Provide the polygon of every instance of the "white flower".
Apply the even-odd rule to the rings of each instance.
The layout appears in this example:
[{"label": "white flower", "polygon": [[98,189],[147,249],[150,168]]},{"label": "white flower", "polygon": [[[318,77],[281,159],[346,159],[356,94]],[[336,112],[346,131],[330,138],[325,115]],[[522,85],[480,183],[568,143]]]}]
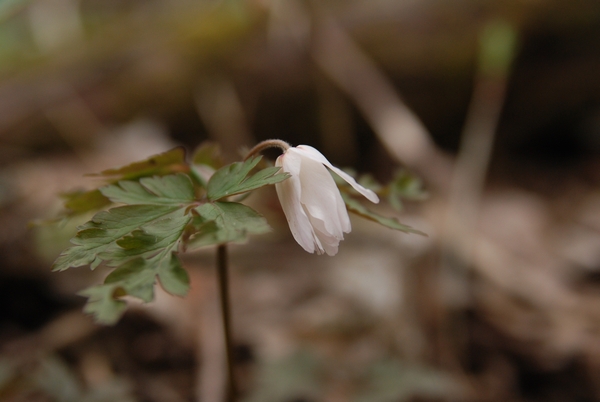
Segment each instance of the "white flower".
[{"label": "white flower", "polygon": [[351,232],[351,226],[347,210],[338,188],[326,167],[332,170],[348,183],[357,191],[372,202],[378,203],[379,199],[374,192],[361,186],[350,176],[334,166],[315,148],[305,145],[289,148],[289,149],[277,158],[276,165],[282,167],[283,171],[289,173],[291,177],[275,185],[278,196],[292,233],[295,239],[307,252],[321,254],[326,253],[331,256],[335,255],[338,250],[339,243],[344,237],[344,233]]}]

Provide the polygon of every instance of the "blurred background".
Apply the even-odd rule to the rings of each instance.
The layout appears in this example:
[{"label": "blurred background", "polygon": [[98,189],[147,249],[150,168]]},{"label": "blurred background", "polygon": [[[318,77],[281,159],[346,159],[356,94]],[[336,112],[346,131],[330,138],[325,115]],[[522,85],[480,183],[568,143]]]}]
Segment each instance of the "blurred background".
[{"label": "blurred background", "polygon": [[49,268],[83,219],[60,227],[30,227],[30,221],[54,217],[61,209],[59,193],[94,185],[84,174],[126,164],[181,145],[190,151],[207,139],[220,143],[227,161],[239,160],[240,150],[268,137],[317,147],[334,163],[388,182],[401,170],[412,179],[400,212],[387,205],[377,210],[427,233],[428,237],[395,232],[358,218],[336,257],[308,255],[293,241],[272,188],[259,191],[248,202],[267,217],[274,232],[231,249],[232,299],[236,368],[243,400],[260,402],[361,401],[600,401],[600,2],[593,0],[194,0],[2,0],[0,6],[0,399],[4,401],[222,401],[225,377],[213,249],[183,256],[192,280],[192,291],[184,300],[160,293],[152,305],[135,304],[115,327],[99,327],[81,312],[84,300],[76,292],[101,280],[108,272],[81,268],[53,274]]}]

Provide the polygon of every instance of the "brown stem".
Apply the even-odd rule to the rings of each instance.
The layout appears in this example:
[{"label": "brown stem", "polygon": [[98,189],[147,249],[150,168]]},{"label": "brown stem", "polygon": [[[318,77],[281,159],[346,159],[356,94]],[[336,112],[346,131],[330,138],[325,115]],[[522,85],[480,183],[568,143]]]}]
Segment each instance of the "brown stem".
[{"label": "brown stem", "polygon": [[292,146],[286,142],[282,140],[276,139],[269,139],[259,143],[250,150],[244,159],[245,160],[249,159],[252,156],[266,149],[271,148],[280,148],[284,152],[288,150]]},{"label": "brown stem", "polygon": [[217,271],[220,294],[220,301],[222,313],[224,335],[225,341],[227,364],[227,391],[226,402],[235,402],[237,395],[233,367],[233,346],[231,332],[231,317],[229,299],[228,263],[227,254],[227,245],[220,245],[217,249]]}]

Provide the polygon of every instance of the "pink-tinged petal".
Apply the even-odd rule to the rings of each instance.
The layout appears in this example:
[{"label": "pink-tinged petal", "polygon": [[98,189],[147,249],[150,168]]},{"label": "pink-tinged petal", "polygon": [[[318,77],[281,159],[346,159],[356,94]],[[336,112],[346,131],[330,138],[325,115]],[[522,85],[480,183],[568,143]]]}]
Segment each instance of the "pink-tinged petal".
[{"label": "pink-tinged petal", "polygon": [[348,217],[345,205],[340,195],[339,190],[330,174],[322,164],[311,159],[302,157],[302,166],[300,174],[301,192],[301,201],[308,215],[323,222],[324,226],[323,230],[337,238],[343,237],[343,231],[350,231],[350,221]]},{"label": "pink-tinged petal", "polygon": [[296,241],[308,252],[320,254],[326,253],[331,256],[337,254],[340,242],[344,237],[344,233],[350,232],[351,226],[346,207],[336,184],[327,168],[335,172],[362,194],[373,202],[378,202],[377,196],[371,191],[357,184],[354,179],[334,166],[317,150],[309,146],[301,146],[294,148],[290,148],[276,160],[276,166],[281,166],[282,170],[290,174],[290,178],[275,185],[279,198],[291,231]]},{"label": "pink-tinged petal", "polygon": [[338,250],[339,243],[344,237],[337,237],[327,232],[324,228],[324,224],[322,221],[309,216],[309,218],[313,227],[315,234],[320,241],[325,253],[331,256],[337,254]]},{"label": "pink-tinged petal", "polygon": [[334,256],[337,254],[339,246],[339,240],[333,243],[329,243],[323,242],[323,245],[325,253],[330,256]]},{"label": "pink-tinged petal", "polygon": [[370,201],[374,203],[378,203],[380,198],[371,190],[364,187],[359,184],[349,175],[331,164],[319,151],[312,147],[307,145],[300,145],[295,148],[302,153],[306,157],[319,162],[326,166],[338,175],[349,184],[358,192],[364,196]]},{"label": "pink-tinged petal", "polygon": [[311,253],[323,251],[321,244],[315,234],[309,219],[301,203],[301,188],[300,177],[298,173],[300,170],[301,158],[288,154],[284,154],[279,157],[276,162],[276,166],[281,166],[283,171],[290,173],[291,177],[275,185],[276,191],[292,234],[297,243],[303,247],[306,251]]}]

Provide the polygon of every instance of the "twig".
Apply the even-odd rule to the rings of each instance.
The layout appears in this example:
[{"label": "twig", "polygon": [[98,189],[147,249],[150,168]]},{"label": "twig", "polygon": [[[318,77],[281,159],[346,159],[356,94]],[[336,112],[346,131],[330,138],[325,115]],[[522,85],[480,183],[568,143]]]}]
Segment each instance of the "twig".
[{"label": "twig", "polygon": [[[466,244],[472,244],[482,195],[490,161],[495,135],[504,101],[511,63],[516,49],[514,28],[506,23],[490,22],[483,33],[481,40],[480,59],[473,94],[469,108],[451,184],[448,210],[445,225],[446,239],[466,239]],[[467,266],[472,262],[471,250],[467,250],[463,264]]]},{"label": "twig", "polygon": [[339,24],[322,9],[315,20],[315,37],[311,54],[316,63],[342,91],[346,93],[361,112],[381,141],[394,156],[438,188],[445,189],[449,180],[448,174],[451,170],[450,160],[435,147],[426,128],[419,119],[406,105],[390,81],[381,71],[371,58],[361,50]]},{"label": "twig", "polygon": [[[471,289],[468,274],[473,263],[476,240],[477,224],[483,191],[492,153],[494,141],[504,101],[511,65],[516,49],[515,29],[507,23],[501,22],[490,22],[481,34],[480,54],[474,89],[450,186],[449,199],[443,230],[441,261],[441,275],[452,278],[453,291],[449,292],[450,286],[442,290],[443,304],[451,309],[464,309],[471,301]],[[465,327],[454,332],[463,335],[468,333]],[[454,257],[457,252],[461,252],[459,260]],[[451,362],[452,357],[446,356],[447,363]],[[467,326],[464,322],[457,324]],[[462,339],[465,344],[468,340]]]}]

